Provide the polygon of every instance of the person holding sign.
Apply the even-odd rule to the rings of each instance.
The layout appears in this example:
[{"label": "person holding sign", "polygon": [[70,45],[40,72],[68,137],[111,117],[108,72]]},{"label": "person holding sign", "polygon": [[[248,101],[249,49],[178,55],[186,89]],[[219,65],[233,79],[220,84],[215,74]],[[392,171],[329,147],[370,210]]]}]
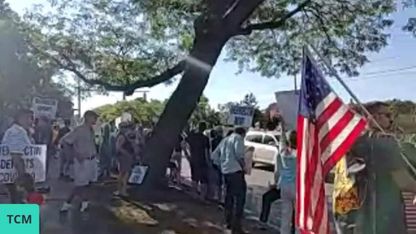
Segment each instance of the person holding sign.
[{"label": "person holding sign", "polygon": [[98,114],[92,111],[87,111],[84,115],[84,123],[73,130],[64,137],[61,142],[71,147],[75,159],[74,162],[74,181],[75,187],[66,201],[61,208],[61,212],[67,212],[71,207],[71,203],[74,197],[78,195],[82,200],[80,212],[86,211],[89,205],[88,198],[89,188],[89,184],[95,180],[95,177],[97,165],[96,157],[97,155],[97,151],[95,143],[95,136],[93,127],[96,123],[98,118]]},{"label": "person holding sign", "polygon": [[[2,144],[7,146],[10,152],[12,159],[13,164],[18,176],[22,176],[25,172],[25,166],[22,157],[25,147],[32,144],[28,133],[33,123],[33,112],[26,109],[22,109],[17,112],[14,118],[14,123],[5,133],[2,140]],[[8,186],[10,197],[11,203],[20,203],[19,193],[17,192],[15,184],[9,184]]]}]

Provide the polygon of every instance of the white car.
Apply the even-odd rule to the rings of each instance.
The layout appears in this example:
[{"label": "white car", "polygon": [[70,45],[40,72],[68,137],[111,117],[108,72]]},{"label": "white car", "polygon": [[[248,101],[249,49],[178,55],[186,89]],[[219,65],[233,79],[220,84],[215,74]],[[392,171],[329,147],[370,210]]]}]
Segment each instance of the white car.
[{"label": "white car", "polygon": [[253,163],[259,163],[271,165],[275,165],[276,156],[278,152],[279,143],[280,139],[280,133],[273,132],[259,131],[250,131],[246,134],[245,141],[245,146],[250,148],[250,146],[254,147],[253,159]]}]

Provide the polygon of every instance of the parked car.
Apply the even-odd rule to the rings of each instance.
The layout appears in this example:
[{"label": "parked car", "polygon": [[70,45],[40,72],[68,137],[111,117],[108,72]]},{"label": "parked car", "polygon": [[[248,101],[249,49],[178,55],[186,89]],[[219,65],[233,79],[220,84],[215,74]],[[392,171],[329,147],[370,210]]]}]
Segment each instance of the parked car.
[{"label": "parked car", "polygon": [[250,131],[246,134],[245,141],[245,146],[249,147],[250,146],[254,147],[253,159],[253,163],[260,163],[270,165],[275,165],[276,155],[278,153],[278,149],[280,138],[280,133],[275,132],[257,131]]}]

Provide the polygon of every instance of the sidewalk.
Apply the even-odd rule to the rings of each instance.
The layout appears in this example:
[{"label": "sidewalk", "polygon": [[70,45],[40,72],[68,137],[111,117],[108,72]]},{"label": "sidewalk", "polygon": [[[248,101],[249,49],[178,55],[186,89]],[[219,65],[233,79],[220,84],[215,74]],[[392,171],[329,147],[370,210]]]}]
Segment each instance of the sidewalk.
[{"label": "sidewalk", "polygon": [[[49,182],[52,189],[50,194],[46,196],[46,203],[42,208],[42,230],[41,234],[122,234],[126,233],[133,234],[171,234],[175,233],[188,234],[196,233],[201,234],[213,234],[228,233],[223,230],[222,211],[215,206],[203,203],[192,198],[184,192],[174,188],[148,193],[142,191],[132,194],[131,200],[124,200],[112,197],[112,191],[114,191],[115,184],[111,183],[104,185],[94,185],[92,195],[92,204],[87,213],[80,213],[77,208],[80,201],[75,202],[72,210],[66,214],[60,214],[59,209],[73,186],[68,182],[60,181],[54,177]],[[268,234],[274,232],[268,231],[262,232],[254,229],[255,222],[249,220],[244,222],[246,229],[251,233],[261,233]],[[5,203],[7,198],[6,196],[0,196],[0,202]]]}]

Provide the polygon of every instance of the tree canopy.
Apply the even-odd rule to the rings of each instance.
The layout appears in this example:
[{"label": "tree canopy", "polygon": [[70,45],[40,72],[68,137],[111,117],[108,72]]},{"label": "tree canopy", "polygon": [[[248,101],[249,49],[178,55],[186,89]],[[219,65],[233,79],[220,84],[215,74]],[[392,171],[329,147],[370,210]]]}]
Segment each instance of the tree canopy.
[{"label": "tree canopy", "polygon": [[20,19],[16,13],[12,11],[4,0],[0,0],[0,92],[0,106],[1,114],[9,114],[16,108],[21,107],[30,108],[33,96],[39,96],[52,97],[62,101],[69,101],[70,90],[63,85],[53,82],[52,75],[56,74],[56,67],[49,63],[37,60],[30,56],[30,51],[26,44],[25,35],[19,29]]},{"label": "tree canopy", "polygon": [[[135,88],[148,87],[166,81],[183,71],[184,67],[182,60],[191,49],[197,24],[203,24],[198,17],[212,15],[210,2],[205,1],[153,0],[143,1],[121,0],[117,1],[103,0],[68,1],[64,0],[49,0],[48,7],[37,6],[25,15],[32,37],[32,44],[42,58],[51,59],[63,69],[70,71],[86,82],[103,86],[108,90],[124,91],[131,93]],[[350,75],[358,75],[357,69],[368,61],[366,52],[379,50],[387,44],[388,34],[383,30],[393,23],[387,16],[394,11],[395,2],[391,0],[343,1],[333,0],[324,1],[298,0],[292,1],[284,0],[257,0],[258,7],[244,22],[239,30],[231,33],[236,36],[226,45],[227,59],[238,63],[241,70],[245,69],[260,72],[264,77],[279,76],[284,73],[293,74],[298,72],[302,54],[302,48],[305,43],[312,43],[333,61],[335,68]],[[235,5],[242,4],[237,1],[228,1]],[[228,10],[234,10],[231,3]]]}]

